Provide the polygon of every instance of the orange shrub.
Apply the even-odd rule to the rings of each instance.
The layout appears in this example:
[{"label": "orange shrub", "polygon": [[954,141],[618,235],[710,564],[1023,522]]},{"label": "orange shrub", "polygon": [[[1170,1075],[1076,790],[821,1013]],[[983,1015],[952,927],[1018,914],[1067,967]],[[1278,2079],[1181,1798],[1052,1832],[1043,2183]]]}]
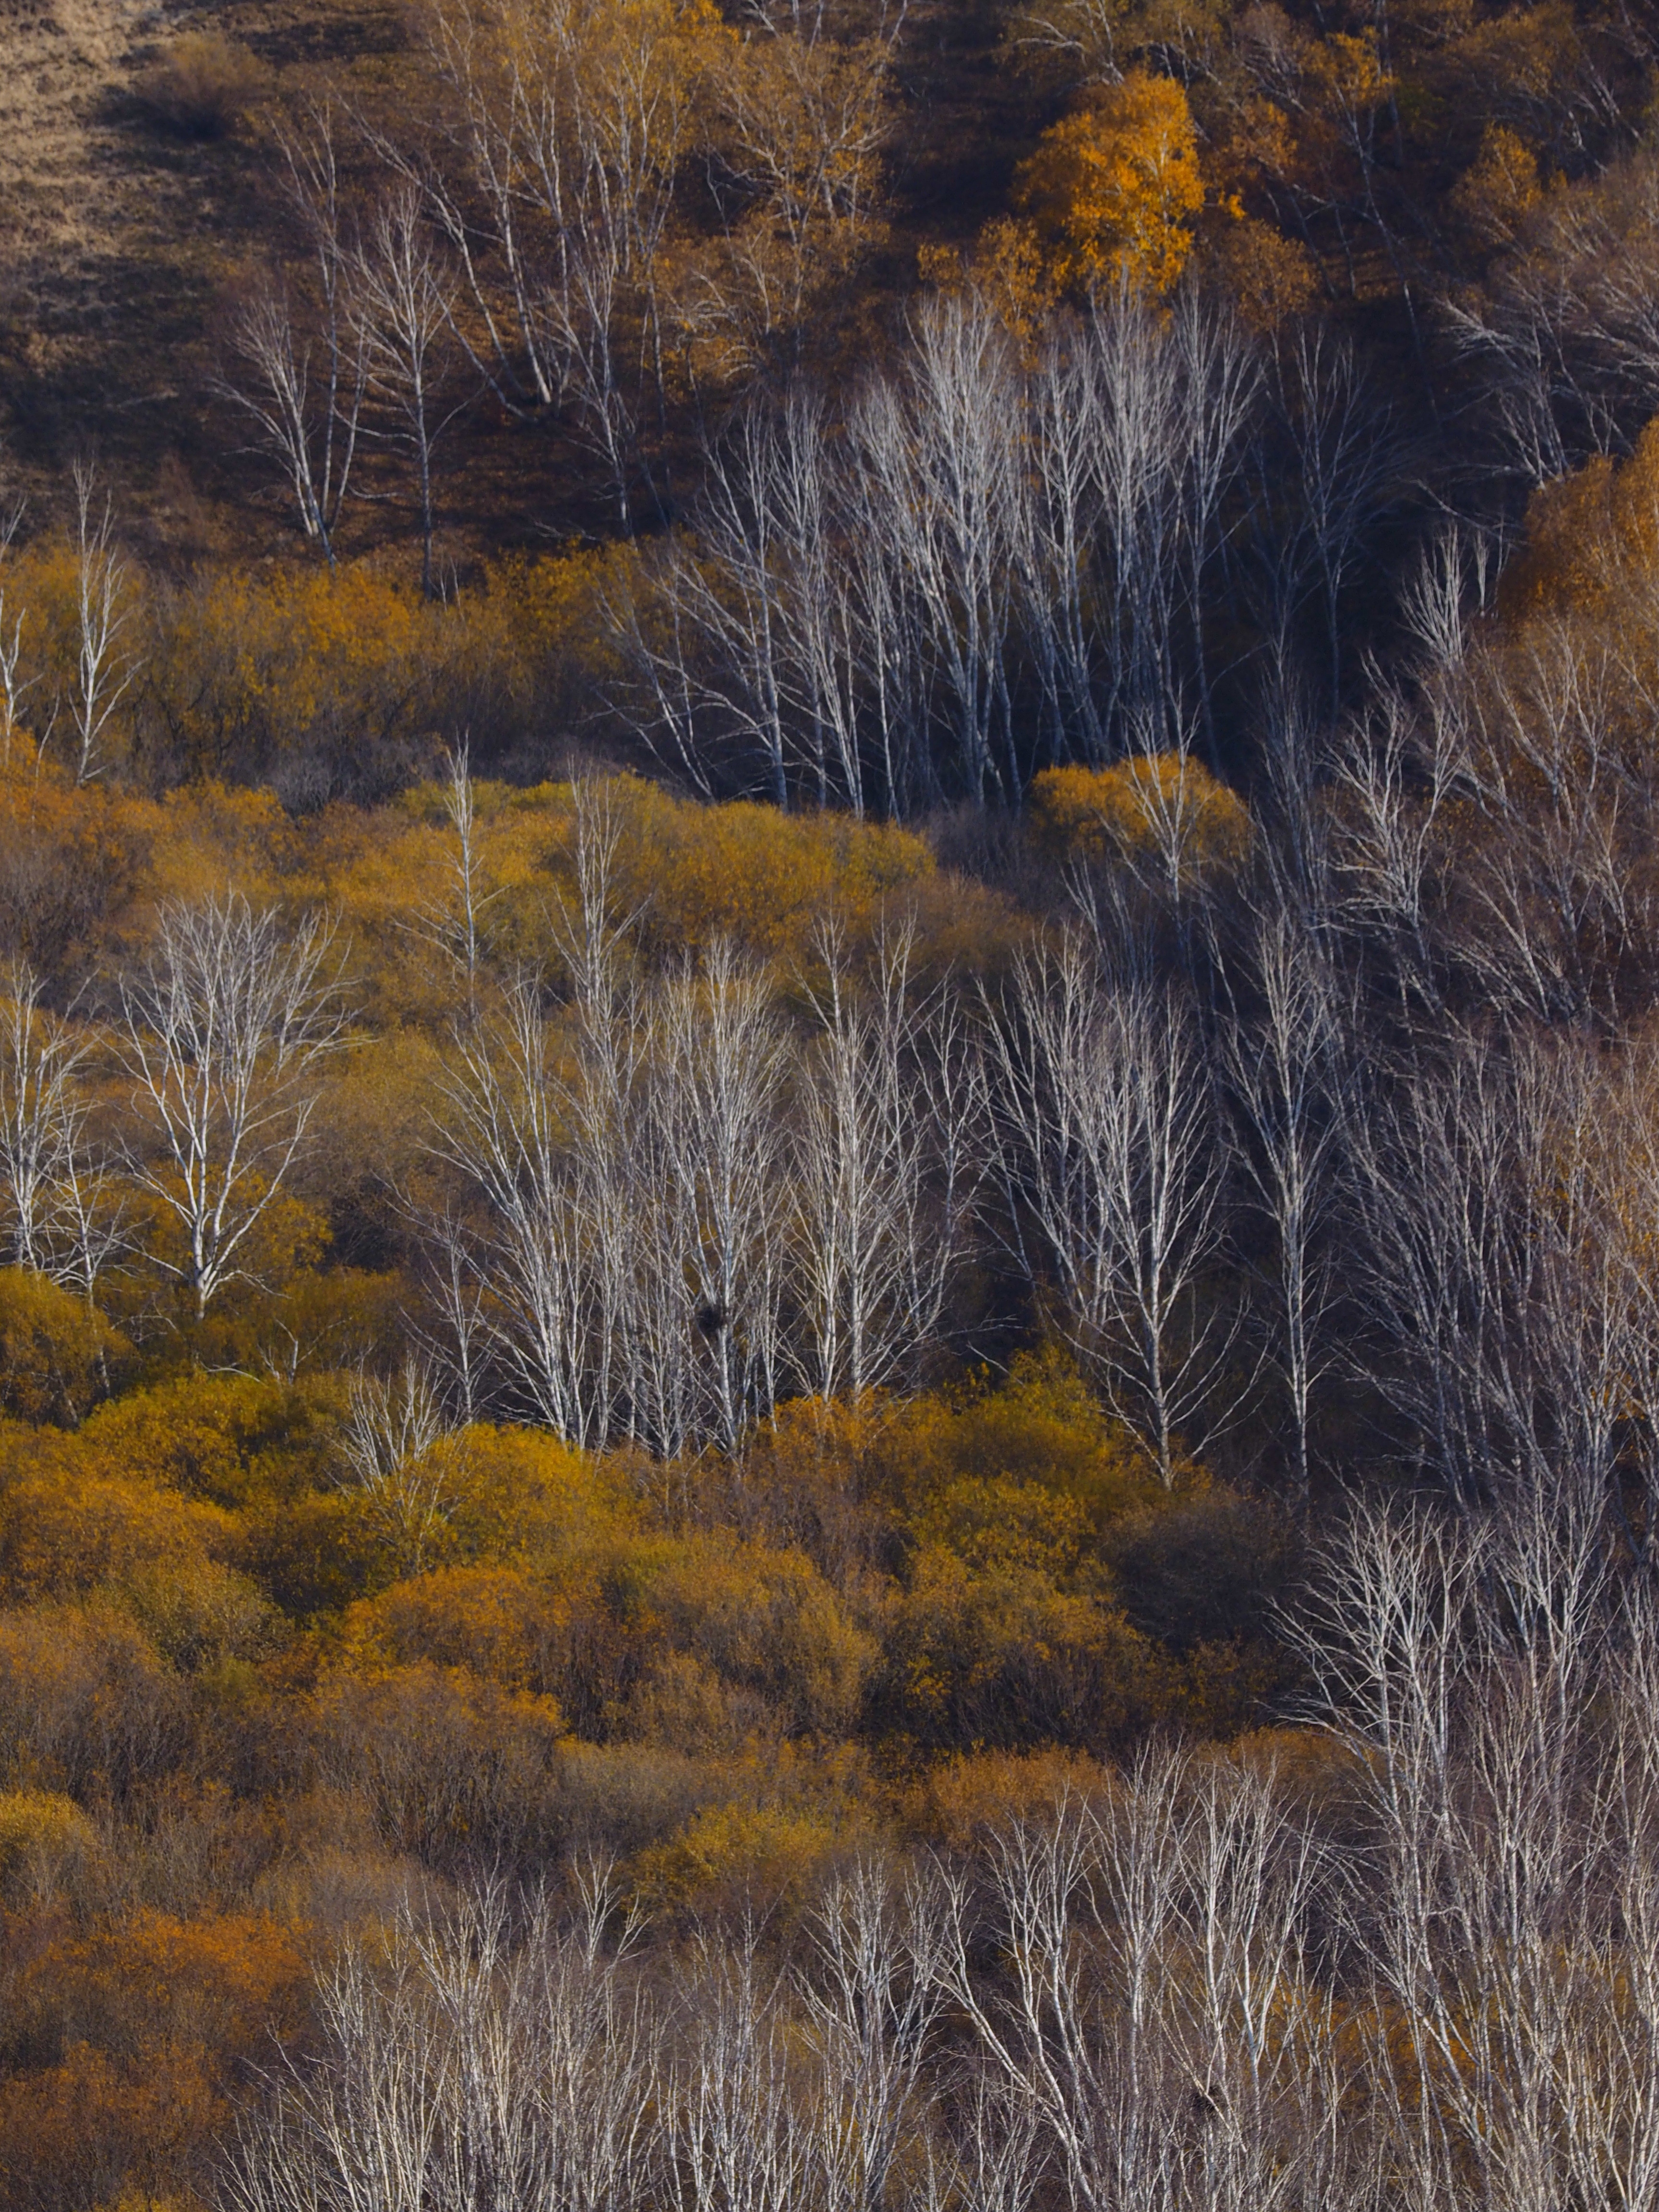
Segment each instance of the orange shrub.
[{"label": "orange shrub", "polygon": [[1107,1771],[1086,1753],[1049,1747],[1030,1752],[991,1751],[961,1754],[936,1765],[910,1791],[907,1804],[907,1823],[925,1839],[956,1850],[968,1849],[984,1831],[1015,1820],[1038,1821],[1051,1814],[1064,1795],[1089,1796],[1104,1787]]},{"label": "orange shrub", "polygon": [[1204,185],[1198,159],[1196,128],[1182,88],[1175,80],[1133,68],[1116,82],[1091,90],[1087,104],[1044,132],[1037,150],[1017,172],[1014,204],[1034,224],[1061,287],[1085,291],[1115,280],[1121,267],[1127,267],[1133,280],[1161,295],[1174,286],[1193,248],[1192,221],[1204,204]]},{"label": "orange shrub", "polygon": [[137,1620],[160,1654],[174,1668],[185,1673],[221,1667],[228,1661],[257,1659],[276,1642],[278,1625],[268,1601],[249,1577],[210,1558],[160,1562],[140,1568],[125,1577],[119,1593],[119,1604]]},{"label": "orange shrub", "polygon": [[571,1611],[568,1599],[547,1595],[520,1572],[499,1566],[469,1566],[436,1570],[397,1583],[374,1599],[358,1601],[345,1615],[343,1647],[349,1665],[368,1676],[422,1661],[443,1667],[464,1667],[509,1689],[557,1694],[568,1662]]},{"label": "orange shrub", "polygon": [[788,1401],[745,1443],[740,1458],[741,1500],[779,1541],[799,1546],[839,1589],[874,1569],[894,1525],[889,1500],[884,1494],[882,1442],[903,1415],[891,1400],[870,1393],[860,1402],[807,1399]]},{"label": "orange shrub", "polygon": [[235,1526],[225,1512],[146,1480],[141,1474],[130,1480],[113,1479],[88,1466],[70,1444],[49,1452],[0,1431],[0,1601],[15,1604],[124,1583],[140,1570],[180,1569],[229,1553],[236,1541]]},{"label": "orange shrub", "polygon": [[216,2072],[239,2060],[264,2054],[271,2030],[294,2029],[302,2016],[310,1968],[292,1932],[264,1913],[237,1912],[192,1921],[141,1907],[121,1919],[49,1946],[22,1976],[16,1999],[24,2038],[43,2057],[54,2057],[78,2045],[90,2045],[118,2059],[135,2060],[157,2045],[205,2053]]},{"label": "orange shrub", "polygon": [[0,2086],[0,2190],[8,2203],[87,2206],[100,2203],[182,2203],[179,2191],[209,2188],[214,2145],[233,2122],[228,2092],[233,2069],[269,2057],[270,2033],[291,2033],[302,2019],[309,1972],[291,1934],[260,1913],[190,1921],[143,1909],[125,1920],[51,1943],[31,1961],[16,1986],[9,2027],[13,2056],[29,2064]]},{"label": "orange shrub", "polygon": [[122,1336],[79,1297],[42,1276],[21,1268],[0,1268],[0,1409],[33,1424],[51,1421],[72,1429],[108,1388],[112,1368],[117,1373],[132,1349]]},{"label": "orange shrub", "polygon": [[99,783],[77,790],[54,763],[35,764],[15,755],[0,768],[0,951],[27,957],[40,971],[63,980],[79,977],[95,960],[107,930],[126,916],[146,873],[157,811]]},{"label": "orange shrub", "polygon": [[156,2045],[131,2063],[118,2063],[93,2046],[78,2044],[43,2071],[21,2074],[0,2082],[0,2193],[8,2203],[40,2208],[46,2212],[91,2212],[91,2208],[128,2203],[150,2212],[186,2212],[179,2192],[193,2177],[205,2185],[213,2141],[231,2120],[229,2106],[216,2089],[203,2053]]},{"label": "orange shrub", "polygon": [[422,1660],[366,1680],[337,1675],[320,1693],[317,1709],[322,1771],[332,1783],[366,1791],[386,1844],[440,1865],[489,1864],[530,1848],[547,1829],[562,1724],[558,1707],[550,1698],[507,1691],[460,1667],[443,1668]]},{"label": "orange shrub", "polygon": [[1498,599],[1500,616],[1516,631],[1542,617],[1578,616],[1607,621],[1615,601],[1633,585],[1650,605],[1651,586],[1659,571],[1659,418],[1644,428],[1631,457],[1621,464],[1603,454],[1535,491],[1527,507],[1523,547],[1504,571]]},{"label": "orange shrub", "polygon": [[93,1790],[124,1792],[142,1778],[164,1772],[182,1757],[189,1743],[189,1714],[179,1687],[136,1626],[109,1609],[54,1607],[0,1613],[0,1784],[85,1793]]}]

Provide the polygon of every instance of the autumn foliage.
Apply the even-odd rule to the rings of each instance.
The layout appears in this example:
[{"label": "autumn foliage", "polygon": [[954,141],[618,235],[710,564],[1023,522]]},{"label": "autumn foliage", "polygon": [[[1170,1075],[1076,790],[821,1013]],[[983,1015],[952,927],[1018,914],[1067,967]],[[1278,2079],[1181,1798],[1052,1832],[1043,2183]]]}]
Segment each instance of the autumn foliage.
[{"label": "autumn foliage", "polygon": [[0,2212],[1579,2212],[1650,2204],[1659,2058],[1659,50],[1647,12],[1607,0],[222,0],[211,29],[76,35],[72,125],[155,227],[112,241],[92,201],[0,246]]}]

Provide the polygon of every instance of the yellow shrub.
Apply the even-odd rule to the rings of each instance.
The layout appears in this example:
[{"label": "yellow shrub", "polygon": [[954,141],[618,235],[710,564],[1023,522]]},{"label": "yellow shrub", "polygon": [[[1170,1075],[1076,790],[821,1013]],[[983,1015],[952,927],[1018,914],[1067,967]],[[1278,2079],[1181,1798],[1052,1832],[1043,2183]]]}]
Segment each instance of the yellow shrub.
[{"label": "yellow shrub", "polygon": [[26,1788],[0,1793],[0,1895],[16,1895],[43,1875],[48,1876],[89,1856],[97,1847],[91,1824],[72,1798],[58,1792]]},{"label": "yellow shrub", "polygon": [[609,787],[623,832],[617,853],[623,906],[643,908],[651,939],[664,951],[704,945],[725,936],[756,952],[804,957],[810,950],[815,926],[833,909],[855,933],[870,927],[883,909],[933,872],[933,857],[921,838],[894,826],[859,823],[836,814],[785,815],[770,807],[744,802],[713,807],[678,801],[636,779],[622,779]]},{"label": "yellow shrub", "polygon": [[276,1625],[270,1606],[248,1577],[211,1559],[157,1562],[127,1574],[119,1594],[125,1609],[131,1613],[159,1652],[173,1666],[190,1672],[234,1659],[256,1658],[270,1646]]},{"label": "yellow shrub", "polygon": [[983,1377],[952,1396],[933,1395],[918,1399],[895,1419],[878,1449],[896,1498],[911,1511],[921,1510],[931,1497],[959,1483],[1036,1484],[1078,1501],[1098,1525],[1161,1494],[1152,1463],[1128,1431],[1103,1411],[1066,1352],[1054,1347],[1016,1358],[1006,1383],[993,1389]]},{"label": "yellow shrub", "polygon": [[1089,1514],[1081,1502],[1037,1482],[978,1478],[947,1485],[932,1492],[911,1519],[911,1532],[919,1543],[941,1545],[977,1573],[1000,1570],[1029,1570],[1059,1580],[1076,1567],[1091,1531]]},{"label": "yellow shrub", "polygon": [[234,41],[212,33],[194,32],[174,38],[139,79],[137,89],[143,103],[167,126],[185,138],[210,140],[227,137],[267,88],[267,72],[250,52]]},{"label": "yellow shrub", "polygon": [[464,1666],[514,1691],[556,1692],[567,1656],[571,1610],[569,1601],[544,1594],[522,1574],[500,1566],[442,1568],[398,1583],[374,1598],[356,1602],[345,1616],[343,1648],[349,1665],[369,1674],[423,1661],[444,1667]]},{"label": "yellow shrub", "polygon": [[1248,858],[1252,839],[1251,820],[1243,802],[1188,754],[1136,757],[1103,769],[1071,767],[1042,771],[1034,781],[1030,799],[1033,825],[1039,844],[1057,857],[1131,860],[1168,879],[1180,890],[1234,873]]},{"label": "yellow shrub", "polygon": [[636,1526],[637,1510],[627,1490],[626,1470],[620,1463],[594,1458],[544,1430],[477,1423],[460,1433],[455,1464],[453,1528],[458,1554],[464,1559],[493,1558],[520,1564],[552,1588],[586,1587],[598,1555]]},{"label": "yellow shrub", "polygon": [[221,568],[167,605],[150,680],[174,762],[198,778],[270,772],[310,744],[323,744],[353,726],[363,742],[385,738],[418,720],[429,685],[423,681],[423,647],[435,644],[443,610],[425,608],[415,595],[362,568],[343,568],[333,575],[313,568],[263,574]]},{"label": "yellow shrub", "polygon": [[109,1386],[111,1373],[131,1351],[125,1340],[82,1300],[40,1275],[21,1268],[0,1268],[0,1408],[18,1418],[36,1424],[50,1421],[73,1427]]},{"label": "yellow shrub", "polygon": [[[67,529],[55,529],[6,556],[6,599],[9,623],[22,615],[21,666],[33,686],[24,709],[34,722],[33,736],[46,741],[52,766],[73,773],[78,765],[74,708],[80,685],[82,561],[74,538]],[[88,574],[94,590],[106,575],[112,587],[112,649],[104,673],[106,685],[112,667],[137,673],[143,660],[143,635],[149,610],[148,578],[138,563],[118,557],[106,569],[94,552]],[[105,770],[125,758],[131,743],[136,689],[129,689],[101,735],[96,767]],[[94,530],[104,502],[100,490],[90,519]]]},{"label": "yellow shrub", "polygon": [[30,1454],[33,1473],[16,1474],[0,1486],[0,1600],[13,1604],[89,1590],[100,1585],[126,1586],[136,1573],[164,1566],[182,1571],[228,1553],[236,1544],[236,1525],[224,1510],[137,1478],[121,1481],[89,1471],[73,1450]]},{"label": "yellow shrub", "polygon": [[640,1544],[619,1557],[611,1571],[611,1587],[623,1617],[646,1630],[654,1625],[674,1648],[692,1653],[724,1682],[758,1695],[793,1729],[834,1735],[846,1732],[854,1722],[864,1681],[875,1659],[874,1644],[848,1616],[836,1594],[805,1555],[715,1535]]},{"label": "yellow shrub", "polygon": [[613,574],[638,558],[634,548],[614,547],[532,560],[512,558],[487,569],[482,583],[446,603],[429,602],[368,563],[252,571],[222,567],[166,600],[156,612],[149,690],[149,739],[170,765],[198,776],[280,775],[325,793],[334,775],[374,786],[379,757],[393,782],[401,781],[410,759],[468,730],[489,731],[499,747],[547,744],[579,725],[611,661],[599,600]]},{"label": "yellow shrub", "polygon": [[97,1788],[119,1795],[139,1781],[164,1771],[177,1760],[187,1740],[187,1716],[177,1686],[133,1623],[106,1608],[53,1607],[0,1613],[0,1779],[19,1786],[81,1792]]},{"label": "yellow shrub", "polygon": [[367,1791],[386,1843],[440,1863],[511,1856],[534,1844],[550,1823],[562,1723],[558,1707],[550,1698],[509,1692],[462,1668],[420,1662],[366,1680],[339,1675],[320,1694],[318,1710],[325,1774],[342,1786]]},{"label": "yellow shrub", "polygon": [[248,1491],[250,1466],[260,1455],[307,1437],[317,1416],[317,1402],[275,1382],[256,1376],[193,1373],[136,1392],[100,1408],[82,1429],[75,1447],[79,1464],[91,1475],[168,1487],[229,1504],[240,1503]]},{"label": "yellow shrub", "polygon": [[884,1640],[884,1669],[873,1695],[881,1723],[893,1735],[927,1749],[1054,1744],[1097,1751],[1120,1748],[1172,1708],[1169,1668],[1121,1615],[1083,1597],[1065,1595],[1044,1573],[1003,1566],[976,1574],[955,1553],[934,1544],[919,1551],[911,1563],[909,1588],[894,1601]]},{"label": "yellow shrub", "polygon": [[766,1911],[799,1895],[846,1842],[830,1817],[821,1813],[738,1802],[709,1807],[696,1814],[679,1835],[641,1854],[634,1866],[641,1893],[671,1907],[702,1911],[736,1907]]}]

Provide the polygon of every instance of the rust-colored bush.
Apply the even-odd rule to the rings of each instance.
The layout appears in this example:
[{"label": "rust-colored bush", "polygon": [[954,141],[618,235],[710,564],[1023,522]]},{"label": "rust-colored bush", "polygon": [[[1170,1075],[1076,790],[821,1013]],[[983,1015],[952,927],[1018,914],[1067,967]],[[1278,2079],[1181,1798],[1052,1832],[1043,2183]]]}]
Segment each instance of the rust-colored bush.
[{"label": "rust-colored bush", "polygon": [[340,1786],[360,1788],[369,1796],[384,1841],[438,1866],[489,1865],[544,1850],[552,1826],[551,1796],[563,1725],[556,1704],[547,1697],[507,1691],[462,1668],[419,1662],[365,1680],[341,1675],[327,1685],[318,1700],[318,1748],[323,1774]]},{"label": "rust-colored bush", "polygon": [[52,1422],[71,1429],[109,1389],[112,1372],[118,1376],[131,1346],[81,1297],[27,1269],[0,1268],[0,1408],[21,1419],[37,1424]]},{"label": "rust-colored bush", "polygon": [[52,1607],[0,1614],[0,1778],[6,1785],[62,1790],[76,1796],[101,1791],[125,1792],[143,1778],[166,1771],[183,1757],[190,1740],[189,1712],[182,1692],[135,1625],[109,1609]]},{"label": "rust-colored bush", "polygon": [[171,131],[188,139],[211,140],[228,137],[266,88],[267,72],[246,46],[215,33],[192,32],[176,38],[140,77],[137,90],[144,106]]}]

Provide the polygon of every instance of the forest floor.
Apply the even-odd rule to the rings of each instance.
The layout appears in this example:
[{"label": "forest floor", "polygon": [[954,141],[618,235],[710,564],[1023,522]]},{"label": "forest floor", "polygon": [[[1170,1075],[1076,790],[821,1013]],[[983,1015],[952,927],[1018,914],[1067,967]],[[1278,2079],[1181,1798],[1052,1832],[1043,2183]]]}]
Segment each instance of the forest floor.
[{"label": "forest floor", "polygon": [[128,518],[144,538],[185,556],[214,550],[223,526],[213,511],[226,488],[204,462],[216,443],[203,434],[212,369],[212,314],[260,220],[267,160],[254,135],[243,131],[212,142],[185,138],[160,125],[142,98],[144,72],[170,36],[199,28],[235,39],[275,69],[307,70],[395,42],[396,21],[375,0],[212,0],[210,6],[156,8],[146,0],[0,0],[0,429],[9,477],[32,496],[61,509],[67,465],[79,454],[93,455],[137,509]]},{"label": "forest floor", "polygon": [[[185,568],[204,557],[278,556],[295,550],[284,494],[263,460],[241,450],[239,419],[214,393],[221,310],[274,235],[270,126],[257,112],[222,139],[190,139],[166,128],[143,98],[145,72],[178,33],[206,29],[244,45],[268,70],[271,91],[285,100],[328,80],[370,107],[395,96],[405,36],[399,0],[211,0],[157,7],[152,0],[0,0],[0,471],[30,501],[31,528],[67,508],[70,464],[89,455],[114,489],[125,534],[154,562]],[[1032,102],[1006,67],[994,6],[915,0],[899,70],[887,232],[848,295],[814,331],[826,375],[852,373],[903,318],[922,237],[970,240],[981,222],[1002,204],[1011,167],[1031,142]],[[510,425],[493,409],[475,409],[457,427],[439,461],[443,550],[464,566],[477,554],[607,533],[614,523],[586,491],[594,465],[556,425]],[[368,482],[384,473],[380,498],[354,514],[350,552],[406,550],[410,521],[390,457],[368,455]],[[671,498],[692,471],[692,453],[677,434],[657,461]]]}]

